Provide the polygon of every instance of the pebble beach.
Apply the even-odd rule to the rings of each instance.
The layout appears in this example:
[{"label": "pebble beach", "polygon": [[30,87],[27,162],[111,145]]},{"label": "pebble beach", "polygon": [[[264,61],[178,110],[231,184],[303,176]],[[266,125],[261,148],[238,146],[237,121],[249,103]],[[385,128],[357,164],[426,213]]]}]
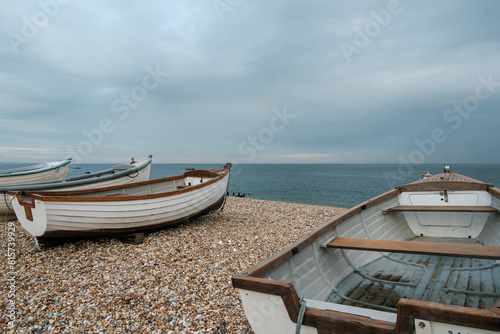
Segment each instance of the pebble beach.
[{"label": "pebble beach", "polygon": [[[7,333],[253,333],[244,313],[237,289],[232,288],[231,277],[274,254],[333,217],[348,209],[341,208],[228,197],[224,209],[172,228],[145,235],[144,243],[136,245],[124,243],[116,238],[107,238],[77,241],[41,250],[36,250],[34,239],[15,221],[15,264],[7,259],[7,222],[3,223],[2,239],[3,253],[0,268],[3,276],[0,303],[0,332]],[[14,300],[7,296],[15,292]]]}]

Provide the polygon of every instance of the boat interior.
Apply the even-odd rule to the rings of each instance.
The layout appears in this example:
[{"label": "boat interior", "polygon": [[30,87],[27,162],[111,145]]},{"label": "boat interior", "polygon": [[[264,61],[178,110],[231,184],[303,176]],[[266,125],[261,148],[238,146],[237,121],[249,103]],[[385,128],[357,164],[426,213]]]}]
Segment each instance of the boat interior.
[{"label": "boat interior", "polygon": [[298,296],[306,298],[307,306],[361,315],[380,320],[395,322],[399,299],[406,298],[421,301],[481,309],[488,309],[500,301],[500,209],[499,188],[475,187],[465,190],[449,190],[437,189],[413,191],[409,189],[396,189],[374,200],[354,208],[347,214],[326,224],[320,229],[298,241],[290,250],[285,251],[262,265],[253,269],[248,275],[279,281],[291,282]]},{"label": "boat interior", "polygon": [[500,281],[494,277],[500,277],[500,264],[495,260],[476,258],[467,258],[448,256],[429,255],[414,253],[389,253],[355,270],[340,281],[332,290],[325,300],[332,303],[368,308],[396,313],[398,301],[402,298],[406,298],[474,308],[486,309],[496,303],[500,296]]}]

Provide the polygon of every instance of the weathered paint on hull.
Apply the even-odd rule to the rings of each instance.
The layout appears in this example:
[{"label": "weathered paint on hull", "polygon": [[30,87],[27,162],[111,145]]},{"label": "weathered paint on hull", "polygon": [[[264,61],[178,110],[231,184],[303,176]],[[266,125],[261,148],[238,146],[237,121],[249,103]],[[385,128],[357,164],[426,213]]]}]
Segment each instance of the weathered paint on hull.
[{"label": "weathered paint on hull", "polygon": [[198,212],[185,217],[175,219],[156,224],[140,226],[133,228],[102,229],[79,231],[48,231],[43,236],[37,237],[40,241],[47,242],[52,242],[57,241],[54,239],[81,239],[105,237],[126,235],[136,233],[144,233],[157,231],[178,225],[190,220],[207,214],[220,208],[224,202],[225,196],[212,205]]}]

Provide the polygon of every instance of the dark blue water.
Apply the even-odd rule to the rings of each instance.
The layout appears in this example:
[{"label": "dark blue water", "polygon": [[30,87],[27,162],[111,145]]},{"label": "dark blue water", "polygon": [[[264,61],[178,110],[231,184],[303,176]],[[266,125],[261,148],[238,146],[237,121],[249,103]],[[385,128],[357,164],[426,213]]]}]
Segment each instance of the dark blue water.
[{"label": "dark blue water", "polygon": [[[428,171],[432,174],[437,174],[443,172],[443,164],[437,164],[421,165],[416,168],[399,164],[243,164],[233,166],[231,175],[229,193],[244,193],[249,198],[311,204],[344,207],[349,208],[400,185],[418,180],[422,174]],[[451,166],[453,172],[461,174],[500,186],[500,164],[456,164]],[[158,164],[153,162],[150,175],[151,179],[177,175],[184,173],[186,164]],[[87,171],[93,172],[109,168],[113,164],[81,164],[81,169],[70,168],[68,176],[83,174]],[[221,168],[224,164],[190,164],[189,167],[200,169]],[[1,163],[0,170],[27,164],[9,164]]]},{"label": "dark blue water", "polygon": [[[418,180],[422,174],[428,171],[432,174],[442,173],[444,165],[422,165],[417,170],[409,171],[407,167],[396,164],[259,164],[235,166],[231,177],[230,192],[244,193],[251,198],[333,206],[349,208],[389,190],[393,189],[397,185],[404,184]],[[500,164],[492,165],[470,165],[463,164],[452,166],[452,171],[475,178],[482,181],[500,185]]]}]

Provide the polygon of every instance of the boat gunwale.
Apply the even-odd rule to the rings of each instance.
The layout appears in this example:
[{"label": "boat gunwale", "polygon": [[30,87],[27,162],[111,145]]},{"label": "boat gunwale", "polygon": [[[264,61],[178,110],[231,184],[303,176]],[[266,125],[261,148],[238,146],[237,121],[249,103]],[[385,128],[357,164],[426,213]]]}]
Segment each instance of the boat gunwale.
[{"label": "boat gunwale", "polygon": [[[20,204],[25,206],[34,207],[35,200],[50,202],[95,202],[118,201],[128,201],[137,200],[158,198],[176,195],[183,193],[189,192],[206,187],[221,180],[227,175],[230,170],[229,168],[222,168],[212,172],[201,170],[190,171],[180,175],[145,181],[130,184],[107,187],[93,189],[59,192],[35,192],[9,191],[8,194],[18,198]],[[212,179],[201,184],[191,186],[173,191],[155,194],[141,195],[134,195],[118,194],[114,196],[102,197],[96,196],[90,197],[70,196],[72,195],[94,193],[105,191],[134,187],[179,179],[198,174],[200,172],[208,172],[214,174]],[[24,201],[22,197],[26,195],[31,196],[31,202]]]},{"label": "boat gunwale", "polygon": [[[71,159],[67,159],[65,160],[61,160],[50,162],[41,163],[36,165],[28,166],[19,168],[19,172],[16,172],[17,168],[6,170],[0,173],[0,178],[5,177],[23,176],[28,175],[36,174],[60,168],[65,166],[71,163]],[[57,165],[51,166],[46,165],[53,164],[57,163]],[[10,172],[9,174],[5,174],[6,172]]]},{"label": "boat gunwale", "polygon": [[500,188],[495,187],[491,186],[493,187],[489,187],[488,190],[489,193],[494,196],[500,198]]}]

